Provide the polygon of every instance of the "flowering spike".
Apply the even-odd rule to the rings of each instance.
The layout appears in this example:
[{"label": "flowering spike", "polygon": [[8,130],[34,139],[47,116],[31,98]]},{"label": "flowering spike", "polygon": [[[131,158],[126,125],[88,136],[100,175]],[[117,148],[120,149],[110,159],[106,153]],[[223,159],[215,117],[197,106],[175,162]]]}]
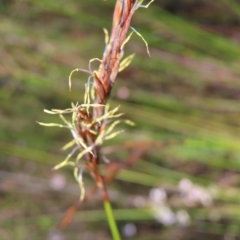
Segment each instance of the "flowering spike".
[{"label": "flowering spike", "polygon": [[[55,170],[68,165],[73,167],[74,176],[80,187],[80,202],[84,199],[85,192],[84,185],[82,178],[83,172],[83,168],[79,163],[82,157],[86,157],[83,165],[87,167],[96,181],[96,185],[102,190],[104,198],[107,195],[105,187],[105,180],[99,171],[100,155],[101,150],[100,147],[105,140],[111,139],[124,131],[122,130],[115,131],[116,126],[124,120],[117,119],[124,114],[118,112],[120,106],[110,110],[109,105],[105,105],[107,101],[118,73],[128,66],[131,62],[135,54],[133,54],[123,59],[125,45],[130,39],[134,32],[143,39],[150,57],[148,45],[144,38],[133,27],[130,34],[127,35],[134,12],[141,7],[147,8],[154,0],[149,0],[148,5],[142,6],[143,0],[117,0],[114,11],[112,29],[110,37],[107,29],[103,29],[105,36],[105,48],[102,59],[96,58],[89,60],[88,69],[77,68],[71,71],[68,78],[69,91],[71,91],[72,85],[72,76],[74,72],[80,71],[89,74],[85,87],[84,102],[80,105],[71,103],[71,107],[63,110],[59,109],[45,110],[43,111],[48,114],[58,114],[64,124],[52,123],[47,123],[37,122],[41,125],[49,127],[57,126],[58,127],[68,128],[72,134],[73,140],[64,145],[62,149],[65,150],[73,148],[64,160],[54,167]],[[91,65],[95,60],[100,62],[98,70],[92,70]],[[129,125],[133,125],[132,121],[127,120],[123,121]],[[69,120],[65,118],[65,114],[70,114]],[[69,161],[74,156],[76,161]]]}]

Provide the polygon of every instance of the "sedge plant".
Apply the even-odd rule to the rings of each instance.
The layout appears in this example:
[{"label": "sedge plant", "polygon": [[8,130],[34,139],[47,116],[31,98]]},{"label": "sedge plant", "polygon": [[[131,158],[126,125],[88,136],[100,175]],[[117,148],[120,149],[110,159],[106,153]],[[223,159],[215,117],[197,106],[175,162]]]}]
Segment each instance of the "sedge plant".
[{"label": "sedge plant", "polygon": [[[111,109],[107,102],[116,79],[118,73],[128,66],[132,61],[134,54],[124,58],[124,47],[134,32],[141,37],[146,45],[149,54],[147,43],[139,33],[134,28],[130,26],[131,20],[136,10],[141,7],[146,8],[155,0],[151,0],[147,5],[142,5],[143,0],[117,0],[113,16],[112,30],[109,37],[108,31],[104,28],[105,38],[105,48],[102,58],[94,58],[89,61],[89,69],[76,68],[69,74],[69,91],[72,87],[71,78],[73,73],[79,71],[86,72],[89,76],[85,88],[84,100],[82,104],[72,103],[70,108],[62,110],[56,109],[48,110],[44,110],[45,113],[57,115],[62,119],[63,124],[37,122],[41,125],[51,127],[55,127],[67,128],[71,132],[73,139],[62,148],[70,151],[65,160],[55,166],[54,170],[70,165],[73,169],[74,176],[80,187],[80,198],[77,204],[68,210],[67,214],[62,223],[63,227],[67,225],[71,219],[77,208],[83,204],[96,190],[100,190],[111,233],[114,240],[120,240],[120,235],[114,217],[106,187],[106,185],[114,176],[113,172],[108,176],[102,176],[99,167],[104,162],[104,158],[101,153],[101,147],[104,141],[114,138],[124,130],[115,130],[116,126],[122,122],[120,118],[123,114],[119,112],[119,107]],[[84,170],[88,171],[94,180],[95,184],[91,190],[85,194],[83,175]],[[99,67],[96,71],[91,69],[91,63],[94,61],[99,61]],[[125,123],[132,125],[131,121],[125,119]],[[67,114],[71,114],[71,119],[66,117]],[[127,33],[131,29],[130,35]]]}]

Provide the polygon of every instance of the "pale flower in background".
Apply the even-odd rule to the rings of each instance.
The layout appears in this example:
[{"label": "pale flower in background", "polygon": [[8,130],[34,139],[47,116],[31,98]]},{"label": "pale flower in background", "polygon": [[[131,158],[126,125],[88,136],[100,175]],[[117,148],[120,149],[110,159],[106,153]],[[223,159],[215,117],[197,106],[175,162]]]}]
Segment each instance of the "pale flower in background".
[{"label": "pale flower in background", "polygon": [[173,211],[166,205],[167,206],[163,206],[156,208],[156,206],[153,213],[155,218],[155,219],[164,225],[168,226],[172,225],[177,222],[175,221],[177,220],[175,215]]},{"label": "pale flower in background", "polygon": [[129,223],[125,225],[124,226],[122,230],[123,235],[127,237],[131,237],[135,235],[136,235],[137,231],[136,225],[132,223]]},{"label": "pale flower in background", "polygon": [[188,179],[183,179],[179,181],[178,188],[184,202],[187,206],[194,206],[198,204],[202,204],[204,206],[208,206],[212,204],[212,200],[211,192],[204,188],[194,184]]},{"label": "pale flower in background", "polygon": [[165,202],[167,195],[165,190],[161,188],[152,188],[149,193],[150,200],[156,204],[163,204],[161,203]]},{"label": "pale flower in background", "polygon": [[189,225],[191,220],[189,215],[187,211],[183,210],[179,210],[178,212],[177,210],[176,217],[177,221],[180,225],[184,226],[188,226]]},{"label": "pale flower in background", "polygon": [[64,175],[63,174],[55,173],[51,176],[51,177],[49,181],[51,188],[57,191],[61,190],[65,187],[66,183],[66,179]]}]

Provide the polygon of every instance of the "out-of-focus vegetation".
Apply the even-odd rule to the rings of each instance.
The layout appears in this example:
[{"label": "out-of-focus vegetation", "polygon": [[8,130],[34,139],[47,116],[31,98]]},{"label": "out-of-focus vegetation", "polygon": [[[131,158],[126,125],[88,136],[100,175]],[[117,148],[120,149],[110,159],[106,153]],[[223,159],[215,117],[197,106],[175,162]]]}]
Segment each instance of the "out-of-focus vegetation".
[{"label": "out-of-focus vegetation", "polygon": [[[151,240],[166,239],[235,239],[240,236],[240,179],[239,175],[240,163],[240,20],[240,2],[236,0],[209,1],[205,0],[156,0],[147,10],[141,9],[136,13],[132,24],[146,39],[150,45],[151,59],[147,55],[144,44],[139,37],[134,37],[127,45],[126,54],[137,53],[133,63],[119,75],[111,97],[112,106],[121,105],[121,110],[137,125],[133,128],[127,128],[126,132],[108,143],[105,149],[108,159],[115,161],[125,161],[130,153],[125,149],[126,143],[136,145],[134,152],[142,146],[148,146],[148,154],[143,156],[132,168],[121,171],[109,186],[109,190],[118,224],[125,239]],[[2,240],[15,239],[61,239],[110,239],[108,228],[100,197],[96,196],[77,213],[69,227],[62,232],[57,226],[65,211],[79,196],[78,187],[74,180],[70,169],[54,172],[50,169],[65,158],[66,153],[59,150],[71,137],[67,130],[55,128],[44,128],[36,124],[36,120],[44,122],[57,122],[58,118],[42,113],[43,109],[59,108],[63,109],[69,107],[71,101],[79,102],[83,100],[84,83],[88,77],[84,74],[75,74],[73,79],[74,91],[68,92],[68,76],[71,70],[77,67],[87,68],[89,58],[101,57],[104,46],[103,27],[110,29],[113,9],[115,1],[89,0],[76,1],[72,0],[47,1],[27,0],[0,0],[0,25],[0,152],[0,235]],[[90,188],[93,182],[87,173],[84,177],[86,189]]]}]

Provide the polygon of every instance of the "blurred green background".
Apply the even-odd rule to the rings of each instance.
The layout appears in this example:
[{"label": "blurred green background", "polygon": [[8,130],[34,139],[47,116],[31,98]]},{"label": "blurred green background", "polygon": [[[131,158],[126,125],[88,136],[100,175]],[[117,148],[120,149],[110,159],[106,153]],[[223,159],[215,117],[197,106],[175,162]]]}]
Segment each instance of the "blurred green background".
[{"label": "blurred green background", "polygon": [[[148,146],[148,154],[142,158],[131,168],[121,171],[108,187],[118,224],[124,239],[153,240],[182,239],[186,240],[207,239],[222,239],[227,240],[240,239],[240,178],[239,174],[240,164],[240,12],[240,0],[221,0],[217,1],[199,0],[156,0],[148,9],[139,9],[134,16],[132,26],[140,32],[149,43],[151,59],[147,54],[144,44],[139,37],[134,36],[126,46],[125,55],[136,53],[134,60],[128,68],[119,74],[111,96],[111,107],[121,105],[121,111],[137,125],[132,128],[126,127],[126,132],[113,140],[106,143],[105,150],[110,160],[125,161],[130,153],[124,146],[125,141],[130,141],[133,145],[140,141]],[[78,212],[67,229],[63,231],[57,228],[66,210],[79,196],[79,189],[75,182],[70,168],[52,172],[52,167],[64,159],[67,153],[59,149],[72,138],[67,130],[56,128],[45,128],[36,124],[36,120],[44,122],[59,122],[58,117],[42,113],[44,109],[58,108],[63,109],[69,107],[72,101],[81,103],[83,99],[84,84],[87,79],[87,74],[75,73],[73,79],[73,92],[68,92],[68,76],[71,70],[77,67],[87,68],[89,59],[97,57],[101,58],[104,47],[104,39],[103,28],[111,29],[112,14],[115,1],[89,0],[41,0],[0,0],[0,193],[0,235],[3,240],[47,239],[52,240],[78,239],[89,240],[111,239],[100,196],[98,194]],[[86,172],[84,178],[86,190],[94,184]],[[113,146],[119,150],[113,151]]]}]

